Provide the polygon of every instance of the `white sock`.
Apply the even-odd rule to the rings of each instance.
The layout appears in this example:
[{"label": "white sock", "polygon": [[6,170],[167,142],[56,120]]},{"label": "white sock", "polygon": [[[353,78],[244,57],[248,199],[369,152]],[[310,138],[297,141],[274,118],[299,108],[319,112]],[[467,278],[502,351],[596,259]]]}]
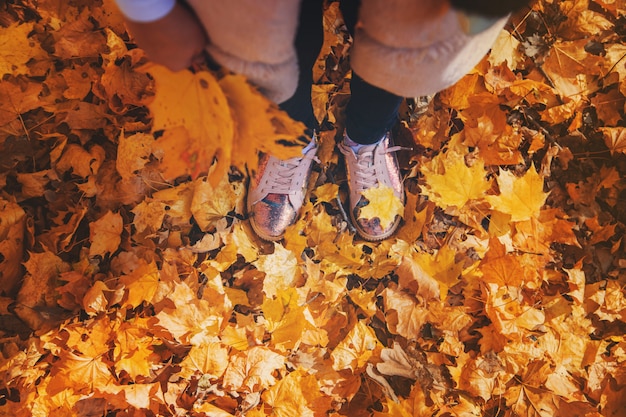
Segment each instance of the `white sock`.
[{"label": "white sock", "polygon": [[350,147],[354,152],[358,152],[363,146],[368,146],[377,144],[385,138],[385,135],[382,136],[380,140],[372,144],[361,144],[354,142],[345,132],[344,137],[344,143]]}]

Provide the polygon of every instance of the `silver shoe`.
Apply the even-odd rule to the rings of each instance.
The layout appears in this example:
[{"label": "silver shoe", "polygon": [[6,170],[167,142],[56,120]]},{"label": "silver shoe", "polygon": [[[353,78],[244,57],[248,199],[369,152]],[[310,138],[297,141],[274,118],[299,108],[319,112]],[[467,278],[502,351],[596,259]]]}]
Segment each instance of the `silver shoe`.
[{"label": "silver shoe", "polygon": [[303,151],[303,156],[282,160],[267,154],[263,155],[259,163],[258,172],[251,181],[247,198],[247,208],[252,228],[261,239],[269,241],[276,241],[282,239],[286,228],[296,222],[299,211],[303,204],[312,167],[312,162],[316,159],[317,144],[314,136],[311,142]]},{"label": "silver shoe", "polygon": [[359,218],[361,208],[369,204],[368,200],[363,196],[363,192],[380,184],[392,188],[395,196],[404,204],[405,200],[403,184],[397,159],[393,153],[403,148],[396,146],[390,146],[391,142],[390,134],[388,131],[379,142],[369,145],[362,145],[356,152],[345,142],[348,137],[344,132],[344,140],[339,144],[339,148],[345,159],[349,190],[350,194],[349,198],[350,214],[352,222],[359,235],[368,241],[379,241],[393,235],[400,223],[402,217],[398,216],[388,225],[381,225],[378,216],[370,219]]}]

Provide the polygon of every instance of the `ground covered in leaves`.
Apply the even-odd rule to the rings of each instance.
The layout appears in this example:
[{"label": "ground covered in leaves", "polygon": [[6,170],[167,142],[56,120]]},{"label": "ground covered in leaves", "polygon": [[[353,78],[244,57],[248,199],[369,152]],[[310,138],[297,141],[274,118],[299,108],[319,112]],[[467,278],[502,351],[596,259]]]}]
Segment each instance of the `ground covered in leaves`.
[{"label": "ground covered in leaves", "polygon": [[620,0],[545,0],[514,17],[489,56],[455,86],[437,95],[425,108],[422,100],[408,100],[395,133],[398,143],[413,149],[400,155],[408,193],[403,225],[394,237],[376,244],[357,239],[345,218],[345,176],[334,147],[348,94],[347,37],[333,2],[326,11],[327,41],[315,73],[314,104],[323,126],[317,171],[302,216],[279,244],[261,242],[250,230],[244,209],[245,183],[259,149],[290,157],[302,127],[286,118],[238,77],[198,67],[175,75],[149,62],[131,41],[111,1],[14,0],[1,4],[0,19],[0,415],[13,416],[383,416],[626,416],[626,260],[624,234],[626,219],[626,117],[626,10]]}]

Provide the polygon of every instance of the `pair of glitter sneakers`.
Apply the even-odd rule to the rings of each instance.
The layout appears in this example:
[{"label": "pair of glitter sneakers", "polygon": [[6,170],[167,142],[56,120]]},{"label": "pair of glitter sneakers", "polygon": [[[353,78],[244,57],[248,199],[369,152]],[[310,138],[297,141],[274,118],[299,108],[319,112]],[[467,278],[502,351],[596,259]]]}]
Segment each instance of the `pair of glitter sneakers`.
[{"label": "pair of glitter sneakers", "polygon": [[[247,201],[247,206],[251,225],[256,234],[264,240],[275,241],[282,238],[287,227],[295,222],[304,201],[313,162],[316,161],[317,141],[315,135],[309,145],[303,149],[301,157],[296,157],[286,160],[281,160],[270,155],[265,155],[261,158],[258,171],[250,185]],[[401,175],[394,152],[402,148],[391,145],[391,137],[388,131],[378,142],[370,145],[359,145],[350,140],[346,133],[338,148],[344,156],[348,180],[350,216],[353,225],[360,236],[369,241],[380,241],[392,235],[400,224],[400,216],[396,216],[390,224],[383,225],[378,217],[367,219],[359,216],[361,209],[370,203],[362,193],[371,188],[381,185],[391,188],[395,196],[404,204],[404,193]]]}]

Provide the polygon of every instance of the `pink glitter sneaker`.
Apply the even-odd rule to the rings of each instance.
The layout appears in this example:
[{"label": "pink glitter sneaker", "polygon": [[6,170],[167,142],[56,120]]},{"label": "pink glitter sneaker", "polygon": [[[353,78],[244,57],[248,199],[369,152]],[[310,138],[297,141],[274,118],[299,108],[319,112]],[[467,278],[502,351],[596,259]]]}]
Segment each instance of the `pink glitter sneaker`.
[{"label": "pink glitter sneaker", "polygon": [[269,241],[276,241],[282,239],[286,228],[295,222],[303,204],[312,167],[312,162],[316,159],[317,144],[315,136],[309,145],[303,149],[303,156],[282,160],[267,154],[260,159],[258,171],[249,187],[247,199],[247,208],[252,228],[261,239]]},{"label": "pink glitter sneaker", "polygon": [[358,218],[361,209],[370,203],[362,194],[366,190],[376,187],[380,184],[392,188],[395,196],[404,204],[405,200],[403,184],[397,160],[393,152],[403,149],[398,146],[391,146],[391,138],[388,131],[379,142],[369,145],[360,145],[355,143],[344,132],[344,140],[339,144],[339,148],[345,159],[349,190],[349,203],[351,220],[359,235],[367,241],[379,241],[385,239],[393,234],[399,225],[401,220],[400,216],[396,216],[393,222],[387,225],[382,225],[378,216],[370,219]]}]

